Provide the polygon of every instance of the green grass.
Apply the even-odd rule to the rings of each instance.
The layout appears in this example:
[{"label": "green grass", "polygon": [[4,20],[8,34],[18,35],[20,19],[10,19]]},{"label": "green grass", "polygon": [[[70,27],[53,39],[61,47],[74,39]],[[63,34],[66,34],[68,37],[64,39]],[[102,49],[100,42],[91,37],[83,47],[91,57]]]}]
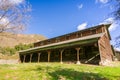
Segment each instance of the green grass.
[{"label": "green grass", "polygon": [[9,64],[0,65],[0,80],[120,80],[120,69],[119,65],[118,67],[107,67],[103,66],[87,65],[83,64],[79,65],[73,64],[68,64],[52,63],[26,63],[22,64],[11,64],[7,65]]}]

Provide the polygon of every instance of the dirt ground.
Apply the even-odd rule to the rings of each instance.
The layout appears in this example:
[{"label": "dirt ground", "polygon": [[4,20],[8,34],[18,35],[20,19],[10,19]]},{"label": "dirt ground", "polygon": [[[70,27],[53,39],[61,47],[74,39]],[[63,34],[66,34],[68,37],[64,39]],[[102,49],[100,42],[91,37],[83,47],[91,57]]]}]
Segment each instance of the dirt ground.
[{"label": "dirt ground", "polygon": [[[8,60],[4,59],[0,59],[0,64],[19,64],[20,63],[19,59],[6,59]],[[108,66],[115,67],[120,66],[120,61],[115,61],[111,62],[109,65],[105,65]],[[87,64],[85,65],[89,65],[91,64]]]},{"label": "dirt ground", "polygon": [[17,59],[10,59],[8,60],[0,59],[0,64],[18,64],[19,62],[19,60]]},{"label": "dirt ground", "polygon": [[15,64],[19,63],[19,55],[17,54],[11,56],[5,55],[4,55],[0,53],[0,64]]}]

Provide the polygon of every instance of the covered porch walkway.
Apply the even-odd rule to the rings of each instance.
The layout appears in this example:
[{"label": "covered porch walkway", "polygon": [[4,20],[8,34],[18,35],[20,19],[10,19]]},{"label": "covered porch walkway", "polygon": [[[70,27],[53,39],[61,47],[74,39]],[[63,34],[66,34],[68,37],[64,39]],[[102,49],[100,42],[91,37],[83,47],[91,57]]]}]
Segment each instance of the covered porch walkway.
[{"label": "covered porch walkway", "polygon": [[98,44],[98,39],[103,35],[105,34],[103,33],[99,33],[101,34],[96,34],[75,39],[65,41],[52,44],[42,46],[33,48],[26,50],[21,51],[19,52],[20,54],[20,58],[21,62],[39,62],[37,63],[42,62],[60,62],[61,64],[64,63],[77,63],[75,64],[88,63],[99,64],[100,58],[100,56]]}]

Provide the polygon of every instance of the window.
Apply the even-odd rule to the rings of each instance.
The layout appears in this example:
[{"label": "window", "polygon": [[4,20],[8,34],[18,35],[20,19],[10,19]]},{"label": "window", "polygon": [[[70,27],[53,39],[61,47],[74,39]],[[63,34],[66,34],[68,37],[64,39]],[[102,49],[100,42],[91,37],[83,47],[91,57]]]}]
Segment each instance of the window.
[{"label": "window", "polygon": [[66,38],[66,40],[69,40],[70,36],[71,35],[67,35]]},{"label": "window", "polygon": [[94,29],[93,31],[92,29],[92,34],[96,34],[96,29]]},{"label": "window", "polygon": [[56,38],[56,42],[60,42],[60,39],[58,38]]},{"label": "window", "polygon": [[48,44],[52,43],[50,42],[52,41],[48,40]]},{"label": "window", "polygon": [[41,46],[44,45],[42,41],[40,44]]}]

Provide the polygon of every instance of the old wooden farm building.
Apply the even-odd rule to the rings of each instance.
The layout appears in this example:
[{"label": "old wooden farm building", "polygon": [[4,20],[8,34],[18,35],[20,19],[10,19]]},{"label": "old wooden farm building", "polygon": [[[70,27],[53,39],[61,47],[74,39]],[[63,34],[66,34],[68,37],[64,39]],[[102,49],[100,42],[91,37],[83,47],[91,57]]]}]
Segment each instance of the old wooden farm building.
[{"label": "old wooden farm building", "polygon": [[72,63],[70,62],[77,63],[77,64],[84,63],[105,64],[108,62],[112,61],[113,57],[113,54],[112,49],[110,43],[111,38],[109,33],[108,29],[110,25],[111,24],[105,24],[101,25],[95,26],[94,27],[86,29],[79,31],[74,32],[60,36],[53,38],[41,41],[34,43],[34,48],[28,49],[29,50],[24,50],[19,52],[21,62],[60,62],[62,63],[67,62]]}]

